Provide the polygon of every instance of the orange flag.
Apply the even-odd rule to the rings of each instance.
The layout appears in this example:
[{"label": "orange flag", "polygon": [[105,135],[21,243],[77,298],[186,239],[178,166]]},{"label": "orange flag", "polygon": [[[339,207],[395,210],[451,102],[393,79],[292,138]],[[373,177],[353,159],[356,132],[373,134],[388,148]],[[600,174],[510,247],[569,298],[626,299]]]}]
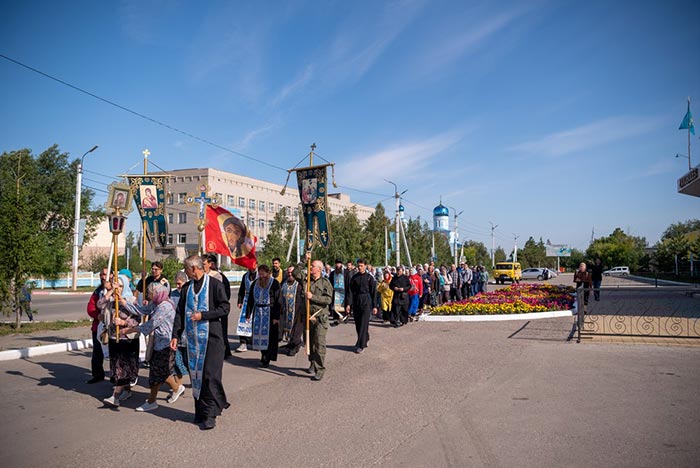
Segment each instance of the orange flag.
[{"label": "orange flag", "polygon": [[218,253],[231,258],[233,262],[246,268],[253,269],[257,267],[255,248],[257,238],[252,234],[243,221],[222,207],[206,205],[206,217],[207,223],[205,227],[206,251]]}]

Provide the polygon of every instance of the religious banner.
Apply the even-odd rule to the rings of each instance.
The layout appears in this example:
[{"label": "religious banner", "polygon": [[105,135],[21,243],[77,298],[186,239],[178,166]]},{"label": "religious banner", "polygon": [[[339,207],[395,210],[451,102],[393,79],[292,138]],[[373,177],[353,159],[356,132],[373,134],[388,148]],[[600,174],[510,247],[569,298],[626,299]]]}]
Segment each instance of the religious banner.
[{"label": "religious banner", "polygon": [[257,239],[241,220],[222,207],[218,206],[206,205],[206,224],[204,230],[206,241],[206,251],[220,254],[231,258],[233,262],[246,268],[251,269],[257,268],[255,246]]},{"label": "religious banner", "polygon": [[327,173],[326,169],[328,165],[322,165],[320,166],[313,166],[296,170],[298,186],[306,226],[305,247],[306,251],[311,251],[314,245],[319,244],[324,247],[328,247],[330,236],[329,228],[326,210],[327,208]]},{"label": "religious banner", "polygon": [[168,176],[156,175],[138,175],[134,176],[127,176],[129,181],[131,193],[142,220],[147,225],[149,242],[153,243],[156,238],[161,246],[165,247],[167,243],[167,226],[165,208],[165,183]]}]

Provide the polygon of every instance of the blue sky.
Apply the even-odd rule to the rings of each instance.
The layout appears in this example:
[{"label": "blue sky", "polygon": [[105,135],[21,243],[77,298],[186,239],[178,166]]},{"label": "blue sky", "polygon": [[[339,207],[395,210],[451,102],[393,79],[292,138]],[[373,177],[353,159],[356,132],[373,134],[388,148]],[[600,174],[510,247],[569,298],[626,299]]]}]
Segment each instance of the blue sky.
[{"label": "blue sky", "polygon": [[[293,167],[316,142],[318,153],[336,164],[336,180],[353,201],[373,205],[380,200],[393,211],[391,179],[404,191],[407,216],[429,220],[437,202],[465,211],[459,218],[460,237],[490,244],[490,221],[498,225],[496,243],[510,249],[517,234],[520,246],[530,236],[585,249],[592,235],[607,235],[617,227],[655,243],[669,223],[700,217],[700,199],[676,193],[676,179],[687,171],[687,160],[673,156],[687,153],[687,133],[677,130],[691,95],[696,116],[700,115],[700,1],[538,1],[516,2],[423,1],[330,1],[196,2],[178,1],[64,2],[3,0],[0,4],[0,53],[117,103],[196,136],[279,167]],[[85,170],[108,175],[139,171],[142,150],[149,147],[152,161],[164,168],[212,167],[284,184],[286,172],[241,157],[140,118],[0,59],[0,139],[3,152],[28,147],[37,153],[56,143],[75,158],[96,144],[101,147],[85,159]],[[84,184],[103,189],[110,180],[86,171]],[[700,139],[693,137],[692,165],[700,163]]]}]

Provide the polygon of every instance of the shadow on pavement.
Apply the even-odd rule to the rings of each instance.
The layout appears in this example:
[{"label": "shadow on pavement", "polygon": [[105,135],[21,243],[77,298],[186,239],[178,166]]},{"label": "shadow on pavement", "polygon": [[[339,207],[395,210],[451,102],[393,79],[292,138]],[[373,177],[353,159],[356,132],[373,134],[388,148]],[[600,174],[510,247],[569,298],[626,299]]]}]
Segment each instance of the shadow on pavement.
[{"label": "shadow on pavement", "polygon": [[[6,371],[7,375],[36,381],[38,386],[53,386],[62,390],[80,393],[94,398],[104,410],[116,411],[120,409],[133,411],[147,399],[149,392],[147,388],[138,385],[132,388],[132,397],[120,404],[120,408],[115,408],[105,405],[102,399],[111,395],[112,386],[107,378],[103,383],[89,384],[84,382],[90,378],[90,372],[85,368],[69,364],[45,362],[38,362],[26,359],[26,362],[40,366],[48,371],[50,376],[37,379],[27,375],[20,371]],[[159,408],[148,413],[171,421],[179,421],[190,422],[193,418],[194,407],[191,397],[191,390],[188,385],[188,391],[182,398],[190,399],[192,411],[184,411],[167,404],[164,397],[168,392],[160,391],[158,401]],[[147,377],[139,374],[139,381],[147,383]],[[75,355],[83,355],[80,353],[69,353]],[[164,384],[163,389],[168,387]]]}]

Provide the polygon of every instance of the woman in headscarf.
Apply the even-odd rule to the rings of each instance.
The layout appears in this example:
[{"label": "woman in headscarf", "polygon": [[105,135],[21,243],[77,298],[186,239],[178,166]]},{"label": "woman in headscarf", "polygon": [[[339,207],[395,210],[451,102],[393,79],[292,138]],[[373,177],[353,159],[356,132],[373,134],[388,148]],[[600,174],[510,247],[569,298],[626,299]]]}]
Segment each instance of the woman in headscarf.
[{"label": "woman in headscarf", "polygon": [[138,332],[146,334],[154,332],[153,338],[154,342],[153,351],[149,364],[149,380],[150,394],[146,402],[135,410],[141,412],[152,411],[158,407],[156,400],[159,389],[163,383],[167,383],[172,389],[172,395],[167,399],[168,403],[174,403],[184,392],[185,388],[174,376],[175,351],[170,348],[170,344],[175,314],[175,307],[169,296],[170,292],[169,288],[159,282],[153,282],[148,287],[146,292],[149,303],[142,307],[134,303],[130,304],[125,301],[123,306],[135,315],[150,315],[150,320],[138,326],[129,325],[126,321],[117,320],[116,323],[122,326],[126,326],[125,333]]},{"label": "woman in headscarf", "polygon": [[390,323],[393,292],[389,287],[392,277],[390,270],[386,268],[383,273],[383,277],[381,281],[377,283],[377,290],[380,296],[380,301],[383,323],[385,325]]},{"label": "woman in headscarf", "polygon": [[114,386],[113,395],[103,400],[108,405],[118,407],[121,402],[132,396],[128,386],[137,379],[139,366],[139,342],[138,337],[126,333],[125,327],[120,326],[119,335],[119,341],[117,341],[116,324],[121,323],[126,324],[128,328],[138,326],[138,318],[134,316],[124,307],[119,307],[119,317],[114,319],[115,299],[115,294],[120,297],[120,305],[132,302],[134,298],[128,286],[127,278],[119,275],[117,281],[105,283],[106,292],[97,302],[96,306],[101,312],[103,322],[108,331],[109,337],[110,381]]}]

